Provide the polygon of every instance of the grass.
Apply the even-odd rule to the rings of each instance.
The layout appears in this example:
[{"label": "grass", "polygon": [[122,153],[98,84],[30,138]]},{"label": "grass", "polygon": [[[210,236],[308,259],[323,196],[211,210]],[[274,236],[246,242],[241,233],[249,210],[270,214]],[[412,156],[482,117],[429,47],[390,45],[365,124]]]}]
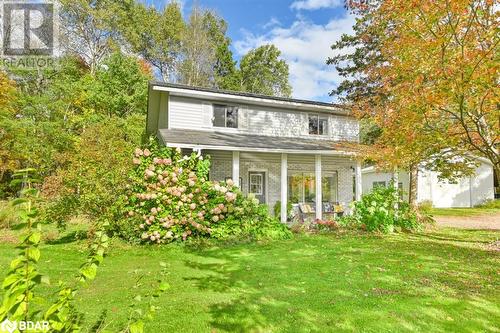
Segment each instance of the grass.
[{"label": "grass", "polygon": [[473,207],[475,208],[431,208],[430,213],[434,216],[446,216],[467,217],[472,216],[489,215],[500,214],[500,208],[479,208]]},{"label": "grass", "polygon": [[[500,280],[499,276],[500,252],[493,250],[491,243],[499,240],[499,232],[443,229],[425,234],[398,234],[386,236],[351,234],[334,234],[299,236],[292,240],[197,249],[179,245],[135,247],[115,241],[94,282],[78,295],[78,307],[85,315],[85,326],[90,327],[104,310],[108,310],[107,315],[111,328],[119,327],[126,319],[131,299],[140,291],[133,288],[135,283],[134,272],[144,276],[143,290],[155,279],[161,261],[166,262],[170,272],[167,279],[172,288],[160,298],[160,309],[154,321],[147,324],[146,332],[431,332],[500,332]],[[53,286],[44,288],[40,293],[49,299],[56,288],[57,280],[71,280],[87,251],[87,241],[73,241],[63,235],[63,241],[42,245],[41,271],[51,276]],[[0,242],[0,279],[5,275],[9,262],[15,253],[14,244]]]}]

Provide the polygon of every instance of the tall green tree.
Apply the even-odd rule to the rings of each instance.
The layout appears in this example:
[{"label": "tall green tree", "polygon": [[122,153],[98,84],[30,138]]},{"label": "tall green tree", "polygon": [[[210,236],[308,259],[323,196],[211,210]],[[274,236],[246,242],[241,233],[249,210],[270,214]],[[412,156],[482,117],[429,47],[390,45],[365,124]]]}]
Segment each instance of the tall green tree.
[{"label": "tall green tree", "polygon": [[62,23],[60,25],[61,29],[60,44],[66,52],[77,55],[83,59],[89,67],[91,72],[94,73],[104,58],[105,58],[117,48],[117,43],[120,39],[120,33],[119,24],[125,13],[124,8],[132,4],[132,0],[124,0],[120,1],[110,0],[60,0],[61,7],[60,14]]},{"label": "tall green tree", "polygon": [[180,66],[179,73],[179,81],[189,85],[204,86],[230,90],[240,90],[239,76],[230,46],[231,41],[227,36],[227,25],[226,21],[213,11],[205,9],[195,6],[192,11],[183,38],[183,61]]},{"label": "tall green tree", "polygon": [[123,117],[134,113],[145,114],[147,106],[147,88],[149,80],[152,79],[152,73],[146,68],[142,66],[137,58],[131,56],[127,56],[117,52],[108,57],[103,63],[103,66],[92,76],[86,78],[85,82],[87,89],[86,104],[94,109],[96,113]]},{"label": "tall green tree", "polygon": [[330,95],[335,95],[342,101],[346,103],[353,103],[360,99],[380,93],[380,91],[376,88],[380,87],[382,81],[380,77],[368,77],[365,72],[368,67],[379,66],[383,65],[384,59],[380,49],[381,40],[378,34],[373,32],[373,27],[374,13],[383,0],[367,1],[358,0],[360,1],[346,1],[346,5],[353,15],[356,15],[356,21],[352,28],[353,34],[343,34],[340,39],[330,47],[335,54],[327,59],[327,64],[334,66],[342,80],[339,85],[330,92]]},{"label": "tall green tree", "polygon": [[280,59],[281,52],[275,45],[263,45],[249,52],[242,57],[240,64],[240,77],[241,90],[249,92],[263,94],[272,96],[289,97],[291,96],[292,89],[289,83],[289,68],[285,60]]},{"label": "tall green tree", "polygon": [[217,58],[216,56],[217,48],[207,27],[207,12],[197,5],[193,7],[182,38],[182,61],[179,67],[179,82],[188,85],[194,86],[209,87],[214,85],[215,77],[214,69]]},{"label": "tall green tree", "polygon": [[231,41],[227,35],[227,24],[225,20],[211,11],[207,11],[204,16],[204,24],[208,32],[208,35],[212,42],[215,48],[215,62],[213,67],[214,75],[214,85],[216,88],[230,90],[238,90],[239,78],[236,66],[236,61],[234,61],[233,54],[230,48]]},{"label": "tall green tree", "polygon": [[[380,6],[381,0],[369,1],[346,1],[346,5],[351,14],[356,15],[356,20],[351,34],[343,34],[340,39],[331,46],[334,56],[327,58],[327,64],[335,67],[336,71],[342,79],[338,86],[330,92],[330,96],[335,96],[344,103],[349,104],[354,103],[359,100],[381,92],[377,89],[381,84],[381,78],[372,77],[368,77],[365,72],[368,66],[381,66],[384,60],[380,48],[380,39],[376,33],[371,33],[374,11]],[[362,117],[360,125],[360,141],[364,144],[374,144],[382,131],[375,122],[368,117]]]},{"label": "tall green tree", "polygon": [[185,23],[182,17],[180,5],[177,1],[172,1],[167,4],[161,12],[154,7],[147,7],[143,4],[137,3],[127,9],[126,14],[121,21],[121,32],[125,40],[130,46],[133,52],[139,55],[148,62],[157,70],[164,81],[171,81],[175,79],[180,56],[181,52],[182,38],[185,28]]}]

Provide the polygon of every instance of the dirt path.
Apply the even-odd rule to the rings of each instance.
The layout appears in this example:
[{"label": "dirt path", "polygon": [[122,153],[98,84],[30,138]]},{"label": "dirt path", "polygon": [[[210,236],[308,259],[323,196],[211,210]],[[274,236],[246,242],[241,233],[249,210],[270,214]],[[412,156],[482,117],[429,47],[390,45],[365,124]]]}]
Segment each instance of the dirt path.
[{"label": "dirt path", "polygon": [[500,230],[500,214],[493,214],[491,215],[482,215],[465,217],[455,216],[439,216],[433,217],[436,221],[438,227],[452,227],[466,229],[481,229]]}]

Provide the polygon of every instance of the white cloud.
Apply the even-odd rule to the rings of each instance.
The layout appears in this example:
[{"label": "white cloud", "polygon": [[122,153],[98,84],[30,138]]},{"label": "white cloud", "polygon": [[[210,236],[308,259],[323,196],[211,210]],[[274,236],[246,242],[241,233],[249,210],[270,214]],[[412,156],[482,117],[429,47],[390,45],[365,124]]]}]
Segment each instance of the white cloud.
[{"label": "white cloud", "polygon": [[275,17],[272,17],[268,22],[262,25],[263,30],[264,29],[267,29],[278,26],[281,26],[281,22]]},{"label": "white cloud", "polygon": [[325,25],[317,25],[301,17],[289,27],[276,27],[262,35],[256,35],[245,31],[243,39],[235,42],[234,46],[238,55],[244,55],[250,50],[265,44],[274,44],[281,50],[283,59],[289,64],[290,74],[290,81],[293,88],[293,97],[317,100],[332,100],[327,95],[341,80],[334,67],[325,65],[327,58],[335,55],[330,47],[335,41],[339,40],[342,34],[352,32],[352,26],[355,21],[354,16],[346,14],[346,16],[332,20]]},{"label": "white cloud", "polygon": [[291,9],[300,10],[315,10],[323,8],[333,8],[338,7],[343,5],[343,1],[341,0],[297,0],[292,3],[290,7]]}]

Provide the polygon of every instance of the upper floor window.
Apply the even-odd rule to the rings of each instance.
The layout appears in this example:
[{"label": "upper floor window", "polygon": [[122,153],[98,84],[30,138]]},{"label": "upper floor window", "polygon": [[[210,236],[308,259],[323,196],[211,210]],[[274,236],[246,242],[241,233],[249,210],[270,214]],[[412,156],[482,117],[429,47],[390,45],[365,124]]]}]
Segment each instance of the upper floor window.
[{"label": "upper floor window", "polygon": [[225,105],[221,105],[213,104],[213,126],[215,127],[238,128],[238,107],[234,106]]},{"label": "upper floor window", "polygon": [[321,116],[317,115],[309,115],[309,134],[316,135],[327,135],[328,133],[328,118],[326,117]]}]

